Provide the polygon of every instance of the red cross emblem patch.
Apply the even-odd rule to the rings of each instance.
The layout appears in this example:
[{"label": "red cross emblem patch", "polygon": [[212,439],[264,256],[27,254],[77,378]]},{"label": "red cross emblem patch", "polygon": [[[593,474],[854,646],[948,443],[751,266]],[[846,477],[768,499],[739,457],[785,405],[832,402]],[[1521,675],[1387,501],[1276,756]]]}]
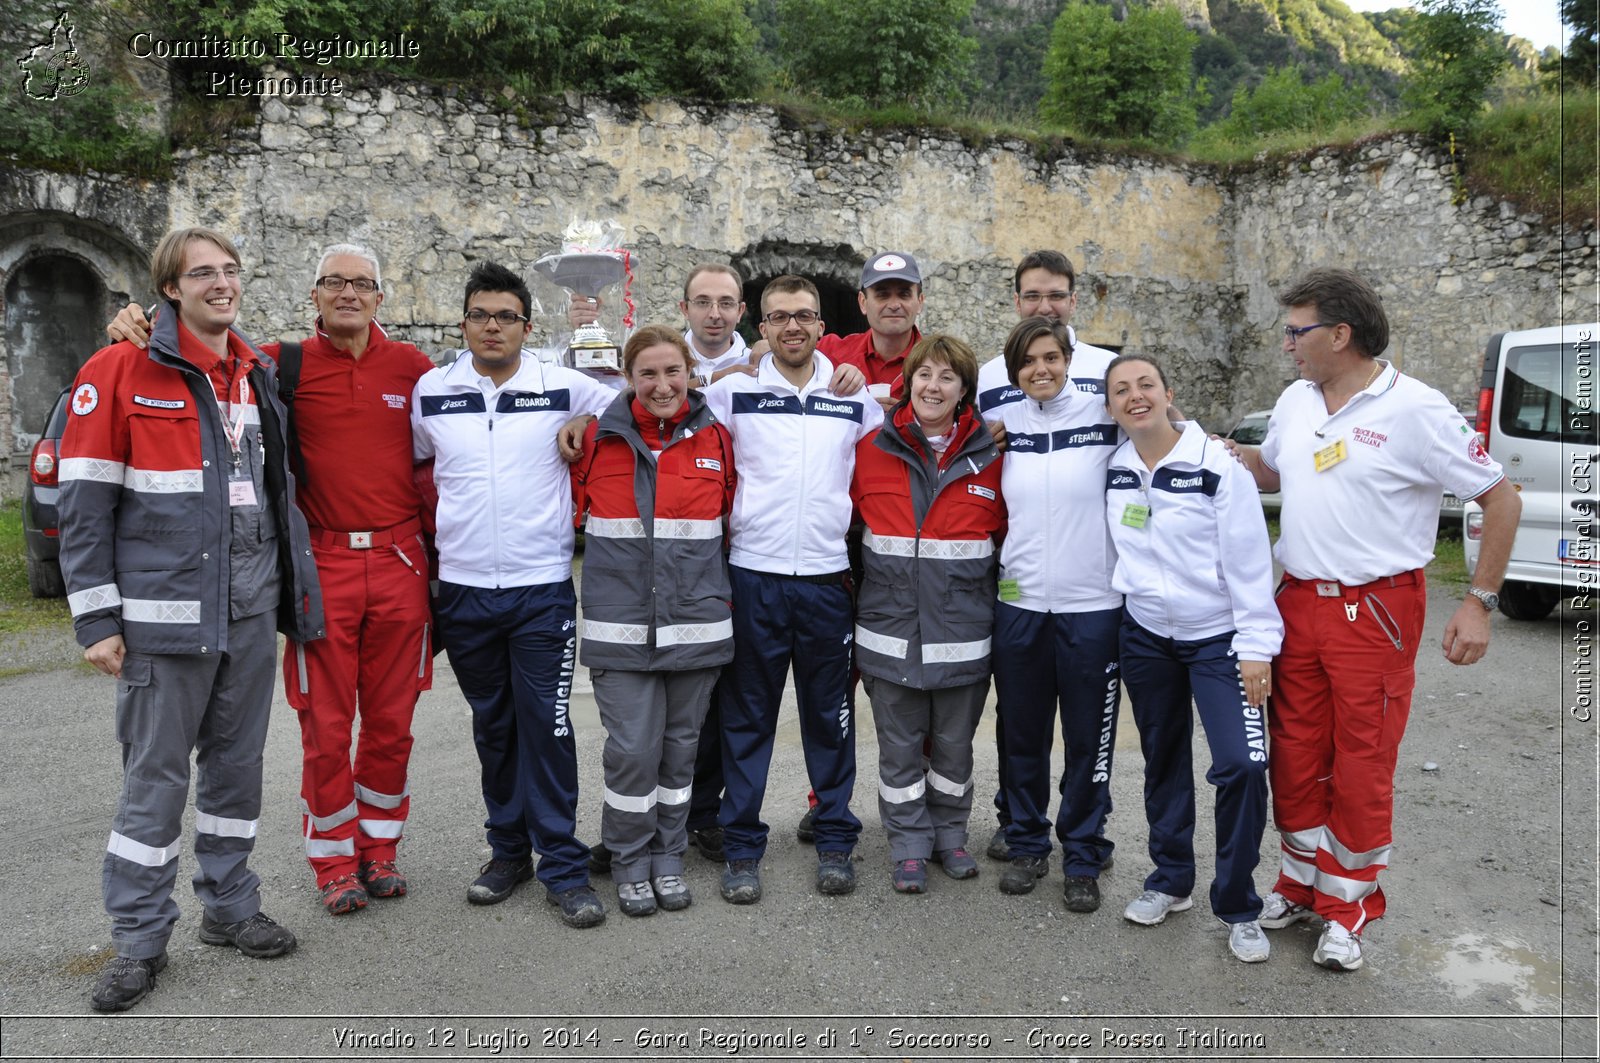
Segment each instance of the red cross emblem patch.
[{"label": "red cross emblem patch", "polygon": [[71,407],[74,413],[81,416],[91,413],[98,406],[98,391],[92,383],[83,383],[75,390],[71,402]]}]

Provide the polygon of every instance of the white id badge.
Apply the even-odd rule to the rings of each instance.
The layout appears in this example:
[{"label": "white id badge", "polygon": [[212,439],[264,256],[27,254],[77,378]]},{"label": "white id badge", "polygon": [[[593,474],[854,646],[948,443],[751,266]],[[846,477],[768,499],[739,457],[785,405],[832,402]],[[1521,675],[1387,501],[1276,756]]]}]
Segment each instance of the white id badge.
[{"label": "white id badge", "polygon": [[228,486],[230,506],[253,506],[258,503],[253,481],[249,479],[229,480]]}]

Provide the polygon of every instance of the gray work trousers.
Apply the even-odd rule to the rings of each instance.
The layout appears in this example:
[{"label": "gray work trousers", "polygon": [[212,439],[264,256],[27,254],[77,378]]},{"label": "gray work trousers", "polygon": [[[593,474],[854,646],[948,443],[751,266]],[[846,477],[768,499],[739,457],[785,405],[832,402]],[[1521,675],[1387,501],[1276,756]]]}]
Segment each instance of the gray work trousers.
[{"label": "gray work trousers", "polygon": [[260,910],[259,877],[246,866],[257,832],[261,804],[263,755],[276,671],[276,625],[274,611],[229,622],[228,652],[203,654],[127,654],[117,683],[116,734],[123,747],[124,781],[103,867],[104,903],[113,923],[112,938],[117,954],[138,959],[155,958],[164,950],[180,911],[172,895],[189,788],[191,751],[196,755],[196,818],[194,890],[210,916],[226,923],[248,918]]},{"label": "gray work trousers", "polygon": [[642,882],[663,875],[681,875],[687,843],[687,820],[699,735],[720,668],[671,672],[649,672],[591,669],[593,692],[602,722],[608,733],[603,752],[605,796],[602,817],[602,841],[613,854],[611,878],[618,883]]},{"label": "gray work trousers", "polygon": [[988,692],[988,679],[949,689],[920,690],[870,676],[861,677],[871,703],[879,748],[879,813],[890,844],[890,860],[927,859],[935,852],[965,847],[973,794],[973,738]]}]

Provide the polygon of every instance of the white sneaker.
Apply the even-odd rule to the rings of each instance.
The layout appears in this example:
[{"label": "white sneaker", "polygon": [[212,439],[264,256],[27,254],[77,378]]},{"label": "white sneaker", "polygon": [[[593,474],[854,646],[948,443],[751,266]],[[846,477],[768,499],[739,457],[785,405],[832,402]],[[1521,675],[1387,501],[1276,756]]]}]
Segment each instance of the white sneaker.
[{"label": "white sneaker", "polygon": [[1262,898],[1263,906],[1258,919],[1260,926],[1266,929],[1281,929],[1302,921],[1308,920],[1314,917],[1314,911],[1309,907],[1292,902],[1276,891],[1271,891]]},{"label": "white sneaker", "polygon": [[1361,940],[1336,922],[1327,922],[1313,954],[1313,962],[1330,970],[1343,971],[1352,971],[1360,968],[1363,964]]},{"label": "white sneaker", "polygon": [[1169,913],[1185,911],[1192,907],[1192,898],[1188,896],[1177,897],[1153,890],[1145,890],[1125,908],[1124,915],[1127,920],[1143,925],[1152,926],[1161,924]]},{"label": "white sneaker", "polygon": [[1229,948],[1236,958],[1245,963],[1265,962],[1270,956],[1270,945],[1258,921],[1244,922],[1229,924]]}]

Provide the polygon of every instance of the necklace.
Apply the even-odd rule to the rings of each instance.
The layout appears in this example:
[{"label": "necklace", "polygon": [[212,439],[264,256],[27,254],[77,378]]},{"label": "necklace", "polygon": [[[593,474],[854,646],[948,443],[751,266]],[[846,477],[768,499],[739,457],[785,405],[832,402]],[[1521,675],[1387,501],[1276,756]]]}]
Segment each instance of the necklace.
[{"label": "necklace", "polygon": [[1358,391],[1363,391],[1371,385],[1384,366],[1374,358],[1374,365],[1371,373],[1363,385]]}]

